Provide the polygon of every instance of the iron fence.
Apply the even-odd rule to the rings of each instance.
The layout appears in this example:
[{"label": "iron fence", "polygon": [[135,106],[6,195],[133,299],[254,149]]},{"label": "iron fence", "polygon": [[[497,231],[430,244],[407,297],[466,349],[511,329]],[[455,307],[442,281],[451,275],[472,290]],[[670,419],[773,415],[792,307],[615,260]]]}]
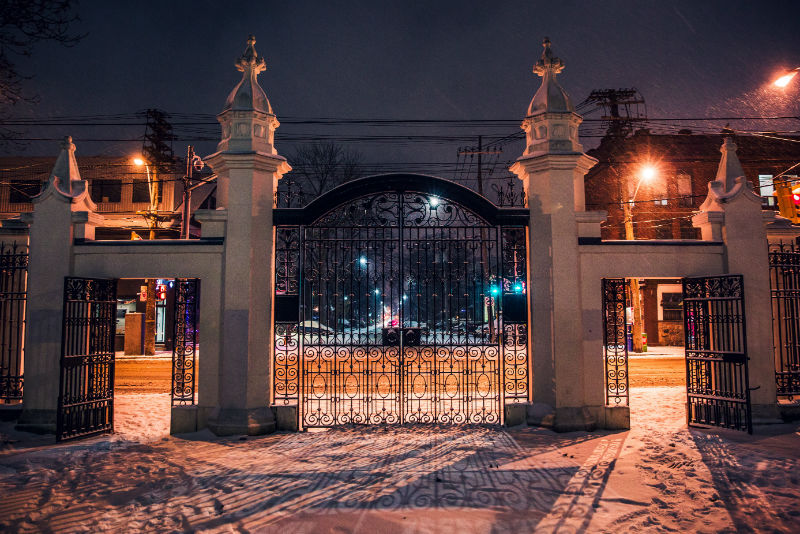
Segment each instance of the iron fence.
[{"label": "iron fence", "polygon": [[800,251],[794,243],[771,245],[769,255],[772,310],[773,344],[774,348],[777,392],[778,396],[794,397],[800,393]]},{"label": "iron fence", "polygon": [[0,243],[0,402],[18,402],[22,399],[24,380],[24,337],[27,273],[29,259],[28,246],[15,243]]}]

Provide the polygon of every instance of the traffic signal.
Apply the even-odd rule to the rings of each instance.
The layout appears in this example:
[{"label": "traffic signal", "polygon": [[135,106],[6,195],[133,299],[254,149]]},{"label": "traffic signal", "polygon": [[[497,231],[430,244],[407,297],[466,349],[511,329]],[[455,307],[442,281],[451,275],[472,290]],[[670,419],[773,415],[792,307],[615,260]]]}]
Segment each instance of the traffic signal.
[{"label": "traffic signal", "polygon": [[156,299],[162,301],[166,300],[167,294],[167,286],[164,284],[160,284],[156,286]]},{"label": "traffic signal", "polygon": [[800,223],[800,217],[798,213],[800,210],[800,194],[794,193],[792,189],[792,180],[777,178],[773,180],[775,191],[777,197],[778,207],[780,215],[790,220],[794,223]]}]

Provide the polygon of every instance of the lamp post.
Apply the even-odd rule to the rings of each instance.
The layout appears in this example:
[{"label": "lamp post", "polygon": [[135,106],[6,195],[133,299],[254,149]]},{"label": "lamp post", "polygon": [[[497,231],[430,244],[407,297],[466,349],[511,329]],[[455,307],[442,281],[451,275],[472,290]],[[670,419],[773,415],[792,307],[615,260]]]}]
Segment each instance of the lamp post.
[{"label": "lamp post", "polygon": [[151,176],[149,164],[141,158],[136,158],[133,160],[135,165],[145,167],[147,177],[149,193],[149,205],[148,210],[139,213],[144,216],[147,221],[149,229],[149,240],[155,240],[155,228],[158,221],[158,193],[159,185],[155,168]]},{"label": "lamp post", "polygon": [[[145,355],[155,355],[155,335],[156,331],[155,318],[155,297],[156,279],[146,279],[145,282],[147,289],[145,311],[145,340],[143,349]],[[144,159],[136,157],[133,161],[136,166],[144,166],[146,171],[149,191],[149,198],[150,202],[147,210],[139,213],[146,219],[149,229],[149,240],[155,240],[155,229],[158,219],[157,213],[158,203],[158,185],[157,176],[151,175],[149,164]]]},{"label": "lamp post", "polygon": [[[633,352],[643,352],[643,341],[642,337],[643,329],[643,322],[640,295],[639,281],[638,278],[630,278],[629,280],[632,304],[633,318]],[[624,220],[626,240],[634,240],[633,215],[633,205],[639,190],[643,182],[649,181],[656,176],[656,170],[651,166],[646,166],[641,169],[639,180],[634,192],[629,201],[623,203]]]}]

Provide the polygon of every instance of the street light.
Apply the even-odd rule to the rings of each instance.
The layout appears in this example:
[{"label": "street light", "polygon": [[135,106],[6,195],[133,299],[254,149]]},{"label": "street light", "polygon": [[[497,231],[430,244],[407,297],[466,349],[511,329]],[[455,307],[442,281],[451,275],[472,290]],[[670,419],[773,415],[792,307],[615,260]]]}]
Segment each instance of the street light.
[{"label": "street light", "polygon": [[798,71],[800,71],[800,67],[796,67],[796,68],[785,74],[774,81],[773,84],[774,85],[782,88],[787,86],[793,78],[797,75]]},{"label": "street light", "polygon": [[154,169],[153,175],[151,175],[149,163],[140,157],[135,157],[132,162],[137,166],[144,166],[146,171],[149,191],[149,206],[148,210],[139,213],[143,215],[147,221],[150,229],[149,240],[155,240],[155,228],[158,221],[158,182],[156,174]]},{"label": "street light", "polygon": [[[643,322],[640,297],[639,279],[635,278],[629,279],[633,314],[633,348],[634,352],[642,352],[643,348],[643,342],[642,338],[643,328]],[[654,166],[647,164],[640,169],[639,178],[636,188],[629,201],[623,204],[626,240],[634,240],[633,215],[633,205],[642,183],[651,181],[657,175],[657,171]]]}]

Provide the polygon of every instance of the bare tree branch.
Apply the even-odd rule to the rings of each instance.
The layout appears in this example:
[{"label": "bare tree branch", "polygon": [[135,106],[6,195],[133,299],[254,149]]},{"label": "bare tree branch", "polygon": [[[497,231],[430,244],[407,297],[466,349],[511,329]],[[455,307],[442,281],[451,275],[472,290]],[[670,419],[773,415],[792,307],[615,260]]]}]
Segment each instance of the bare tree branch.
[{"label": "bare tree branch", "polygon": [[[21,101],[36,102],[38,97],[31,95],[26,95],[22,85],[23,80],[32,78],[22,74],[18,69],[16,57],[25,58],[32,56],[35,45],[42,41],[53,41],[66,46],[74,46],[87,34],[78,34],[70,31],[70,26],[80,21],[73,7],[78,3],[67,0],[3,0],[0,4],[0,113],[7,116],[13,106]],[[0,126],[0,141],[13,139],[19,133]]]},{"label": "bare tree branch", "polygon": [[290,156],[289,160],[293,168],[291,176],[307,190],[309,200],[315,198],[341,184],[361,176],[359,169],[363,156],[357,151],[345,148],[338,144],[331,142],[316,142],[298,147]]}]

